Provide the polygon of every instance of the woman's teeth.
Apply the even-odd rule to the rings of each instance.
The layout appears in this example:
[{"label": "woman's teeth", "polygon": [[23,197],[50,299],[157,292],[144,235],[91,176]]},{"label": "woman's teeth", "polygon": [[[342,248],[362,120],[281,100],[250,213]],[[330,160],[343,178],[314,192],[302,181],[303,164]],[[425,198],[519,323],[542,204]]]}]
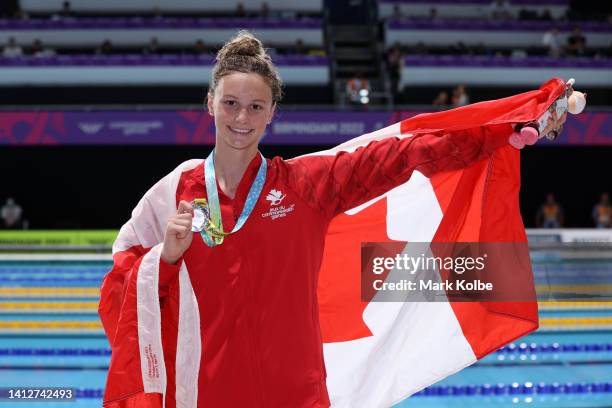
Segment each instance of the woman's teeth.
[{"label": "woman's teeth", "polygon": [[242,134],[246,134],[250,132],[252,130],[248,129],[238,129],[230,127],[230,131],[231,130],[234,132]]}]

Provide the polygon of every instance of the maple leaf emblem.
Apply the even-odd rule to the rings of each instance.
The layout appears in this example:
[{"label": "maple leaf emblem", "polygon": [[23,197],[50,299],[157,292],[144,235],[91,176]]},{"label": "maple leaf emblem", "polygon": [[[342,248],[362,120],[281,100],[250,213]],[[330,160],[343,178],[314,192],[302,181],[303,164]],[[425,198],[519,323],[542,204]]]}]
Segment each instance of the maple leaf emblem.
[{"label": "maple leaf emblem", "polygon": [[272,189],[268,194],[266,197],[266,200],[271,201],[270,205],[273,206],[279,205],[285,197],[287,195],[283,195],[281,191],[274,189]]}]

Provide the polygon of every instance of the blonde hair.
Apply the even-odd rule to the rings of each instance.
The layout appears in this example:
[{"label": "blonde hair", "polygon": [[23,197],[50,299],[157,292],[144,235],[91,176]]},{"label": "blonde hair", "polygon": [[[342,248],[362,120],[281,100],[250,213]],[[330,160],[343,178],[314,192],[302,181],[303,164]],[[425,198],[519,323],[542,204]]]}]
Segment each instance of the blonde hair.
[{"label": "blonde hair", "polygon": [[241,30],[218,51],[215,64],[212,71],[212,75],[209,93],[213,95],[216,88],[222,77],[234,72],[251,73],[259,74],[270,88],[272,93],[272,101],[276,104],[282,99],[282,81],[270,57],[265,50],[261,41],[246,30]]}]

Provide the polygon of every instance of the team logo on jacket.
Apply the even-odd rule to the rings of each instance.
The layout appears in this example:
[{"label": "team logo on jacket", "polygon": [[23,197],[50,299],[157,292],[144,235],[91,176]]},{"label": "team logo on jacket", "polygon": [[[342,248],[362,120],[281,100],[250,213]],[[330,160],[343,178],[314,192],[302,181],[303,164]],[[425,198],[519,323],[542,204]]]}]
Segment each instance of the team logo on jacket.
[{"label": "team logo on jacket", "polygon": [[270,201],[270,205],[272,206],[276,206],[280,204],[286,196],[281,191],[274,189],[272,189],[268,194],[266,197],[266,200]]},{"label": "team logo on jacket", "polygon": [[283,194],[280,190],[273,189],[266,195],[266,200],[270,202],[270,207],[269,211],[262,214],[262,218],[270,218],[273,220],[278,218],[285,217],[289,214],[294,211],[295,204],[291,204],[287,206],[281,204],[285,198],[287,194]]}]

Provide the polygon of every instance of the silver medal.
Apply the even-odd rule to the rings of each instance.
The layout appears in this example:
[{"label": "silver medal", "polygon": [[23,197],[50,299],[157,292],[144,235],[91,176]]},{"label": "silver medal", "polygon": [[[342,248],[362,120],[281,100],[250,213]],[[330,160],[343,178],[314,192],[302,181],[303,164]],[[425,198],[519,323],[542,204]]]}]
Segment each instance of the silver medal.
[{"label": "silver medal", "polygon": [[200,232],[204,228],[205,222],[205,218],[204,211],[200,208],[195,206],[194,211],[194,215],[192,221],[192,226],[191,230],[194,232]]}]

